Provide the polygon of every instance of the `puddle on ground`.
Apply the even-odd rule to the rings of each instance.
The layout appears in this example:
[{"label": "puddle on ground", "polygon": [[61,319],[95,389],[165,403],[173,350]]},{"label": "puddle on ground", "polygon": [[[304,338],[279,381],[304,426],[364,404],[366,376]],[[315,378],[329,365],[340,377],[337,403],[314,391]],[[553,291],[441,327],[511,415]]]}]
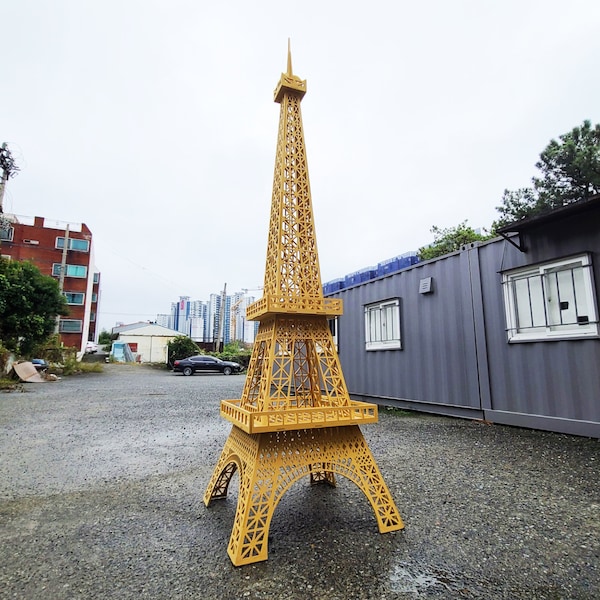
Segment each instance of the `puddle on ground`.
[{"label": "puddle on ground", "polygon": [[416,566],[405,563],[399,563],[393,567],[390,576],[391,590],[397,593],[410,593],[417,594],[421,591],[434,586],[441,585],[441,581],[437,579],[434,575],[419,570]]},{"label": "puddle on ground", "polygon": [[399,562],[390,569],[390,590],[395,593],[407,595],[412,598],[428,597],[432,594],[441,594],[446,597],[469,599],[486,597],[486,587],[489,583],[481,579],[475,580],[463,574],[457,574],[443,568],[434,566],[428,567],[424,565],[406,562]]}]

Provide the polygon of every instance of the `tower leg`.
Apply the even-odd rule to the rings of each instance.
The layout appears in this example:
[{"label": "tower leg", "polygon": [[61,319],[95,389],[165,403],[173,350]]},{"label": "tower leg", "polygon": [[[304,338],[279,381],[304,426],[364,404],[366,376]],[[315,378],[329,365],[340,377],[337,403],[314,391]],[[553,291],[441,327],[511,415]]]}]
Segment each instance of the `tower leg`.
[{"label": "tower leg", "polygon": [[229,484],[233,475],[237,469],[237,463],[233,461],[229,453],[224,451],[222,457],[214,471],[213,476],[205,493],[203,500],[207,507],[213,499],[222,499],[226,498]]},{"label": "tower leg", "polygon": [[226,443],[204,496],[204,502],[208,506],[212,500],[225,497],[232,476],[239,467],[240,485],[237,508],[227,552],[235,566],[267,560],[268,533],[274,511],[280,499],[290,486],[304,476],[310,475],[312,483],[325,482],[335,486],[334,474],[343,475],[355,483],[363,492],[372,506],[381,533],[402,529],[404,525],[387,487],[359,427],[353,426],[249,434],[234,426]]}]

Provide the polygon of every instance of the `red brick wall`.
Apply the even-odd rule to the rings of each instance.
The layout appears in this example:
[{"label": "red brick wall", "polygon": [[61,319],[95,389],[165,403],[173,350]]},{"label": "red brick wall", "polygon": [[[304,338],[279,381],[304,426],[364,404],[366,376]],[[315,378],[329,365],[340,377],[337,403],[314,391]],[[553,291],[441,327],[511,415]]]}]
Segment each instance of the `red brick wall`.
[{"label": "red brick wall", "polygon": [[[34,225],[19,223],[13,223],[14,232],[12,241],[3,240],[0,249],[0,254],[9,256],[14,260],[24,261],[28,260],[35,264],[43,274],[53,276],[53,264],[61,264],[62,260],[63,248],[57,248],[57,237],[65,237],[65,230],[48,227],[44,227],[44,217],[35,217]],[[90,252],[67,250],[66,264],[71,265],[87,266],[87,276],[83,278],[65,276],[63,291],[87,294],[87,277],[93,277],[94,264],[90,264]],[[81,348],[82,333],[61,333],[60,337],[65,346]],[[69,230],[69,238],[88,240],[91,251],[92,233],[86,225],[82,223],[81,232]],[[85,321],[85,305],[69,305],[70,314],[63,318]],[[91,322],[90,335],[95,335],[95,322]],[[91,311],[96,312],[98,303],[93,303]],[[95,285],[93,290],[98,294],[99,286]]]}]

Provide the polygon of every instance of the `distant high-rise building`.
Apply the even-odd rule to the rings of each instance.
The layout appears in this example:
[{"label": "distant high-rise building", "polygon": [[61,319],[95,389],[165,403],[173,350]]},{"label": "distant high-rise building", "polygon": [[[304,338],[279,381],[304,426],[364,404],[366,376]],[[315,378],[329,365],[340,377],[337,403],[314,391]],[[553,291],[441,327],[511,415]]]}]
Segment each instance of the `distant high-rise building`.
[{"label": "distant high-rise building", "polygon": [[190,332],[189,335],[193,341],[206,342],[207,333],[206,330],[206,322],[207,306],[205,302],[197,300],[189,302],[189,315],[188,319]]},{"label": "distant high-rise building", "polygon": [[174,329],[173,324],[173,318],[172,314],[157,314],[156,318],[156,322],[157,324],[170,329]]},{"label": "distant high-rise building", "polygon": [[258,326],[256,322],[246,320],[245,315],[247,306],[256,300],[251,296],[247,296],[242,291],[225,297],[224,312],[220,312],[223,299],[222,294],[211,293],[208,301],[190,300],[189,296],[180,296],[179,301],[171,303],[171,313],[157,315],[156,320],[158,324],[179,331],[184,335],[188,336],[194,341],[209,344],[215,344],[219,335],[220,319],[223,315],[223,326],[220,333],[222,342],[226,344],[236,341],[247,343],[253,343]]}]

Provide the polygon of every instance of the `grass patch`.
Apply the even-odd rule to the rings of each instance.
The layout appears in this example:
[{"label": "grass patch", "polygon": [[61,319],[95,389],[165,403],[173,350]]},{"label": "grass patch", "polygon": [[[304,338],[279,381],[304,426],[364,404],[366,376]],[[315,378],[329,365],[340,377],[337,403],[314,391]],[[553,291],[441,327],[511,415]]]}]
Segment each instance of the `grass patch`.
[{"label": "grass patch", "polygon": [[24,388],[23,383],[19,381],[14,379],[4,378],[0,378],[0,392],[7,392],[18,391],[23,392]]},{"label": "grass patch", "polygon": [[63,365],[51,365],[48,370],[49,373],[61,376],[67,376],[88,373],[103,373],[103,366],[100,362],[89,363],[80,362],[74,359],[67,359]]},{"label": "grass patch", "polygon": [[394,407],[390,406],[383,407],[386,414],[402,417],[413,417],[418,416],[419,413],[416,411],[412,411]]}]

